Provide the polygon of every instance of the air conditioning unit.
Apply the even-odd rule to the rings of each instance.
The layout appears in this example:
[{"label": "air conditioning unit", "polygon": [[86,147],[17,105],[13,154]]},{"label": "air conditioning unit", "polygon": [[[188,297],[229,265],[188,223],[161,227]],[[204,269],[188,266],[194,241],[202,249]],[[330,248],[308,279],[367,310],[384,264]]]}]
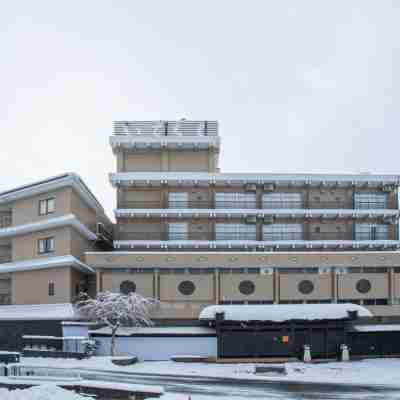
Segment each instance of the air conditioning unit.
[{"label": "air conditioning unit", "polygon": [[385,192],[392,192],[396,190],[395,186],[393,185],[385,185],[382,187],[382,191]]},{"label": "air conditioning unit", "polygon": [[331,270],[329,267],[319,267],[318,271],[320,275],[325,275],[330,274]]},{"label": "air conditioning unit", "polygon": [[244,187],[245,191],[256,191],[257,187],[256,184],[250,183],[246,184]]},{"label": "air conditioning unit", "polygon": [[342,275],[347,274],[347,268],[345,267],[339,267],[335,268],[335,271],[337,275]]},{"label": "air conditioning unit", "polygon": [[265,223],[263,224],[270,224],[274,223],[274,218],[271,214],[271,216],[264,216],[263,222]]},{"label": "air conditioning unit", "polygon": [[248,224],[254,224],[258,221],[257,220],[256,216],[247,216],[245,219],[245,223]]},{"label": "air conditioning unit", "polygon": [[264,268],[260,268],[260,274],[263,275],[272,275],[274,271],[275,270],[271,267],[262,267]]},{"label": "air conditioning unit", "polygon": [[270,183],[271,184],[265,184],[263,185],[263,189],[264,191],[271,192],[275,190],[275,185]]},{"label": "air conditioning unit", "polygon": [[392,217],[384,217],[383,220],[384,223],[392,225],[396,224],[396,219]]}]

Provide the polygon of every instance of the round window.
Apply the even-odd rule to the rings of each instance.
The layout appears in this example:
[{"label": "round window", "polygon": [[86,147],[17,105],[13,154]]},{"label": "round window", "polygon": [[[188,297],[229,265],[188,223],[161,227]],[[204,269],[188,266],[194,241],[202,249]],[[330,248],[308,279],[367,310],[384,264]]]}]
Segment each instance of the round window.
[{"label": "round window", "polygon": [[241,294],[246,295],[250,295],[254,293],[255,291],[255,285],[252,281],[246,280],[242,281],[241,281],[239,285],[239,290]]},{"label": "round window", "polygon": [[356,290],[360,293],[364,294],[369,292],[370,291],[372,286],[371,285],[370,281],[366,279],[361,279],[357,282],[356,286]]},{"label": "round window", "polygon": [[189,296],[193,294],[196,288],[194,283],[191,281],[182,281],[178,286],[178,291],[182,294],[186,296]]},{"label": "round window", "polygon": [[314,283],[309,280],[303,280],[298,284],[298,288],[299,292],[305,295],[310,294],[314,289]]},{"label": "round window", "polygon": [[136,285],[133,281],[125,280],[127,281],[123,281],[120,285],[120,292],[125,295],[127,295],[136,291]]}]

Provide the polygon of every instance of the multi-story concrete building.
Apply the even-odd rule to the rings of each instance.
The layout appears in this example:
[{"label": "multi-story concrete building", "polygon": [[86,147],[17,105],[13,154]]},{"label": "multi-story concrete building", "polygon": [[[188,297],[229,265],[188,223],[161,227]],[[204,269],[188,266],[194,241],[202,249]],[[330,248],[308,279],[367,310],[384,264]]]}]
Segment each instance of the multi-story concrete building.
[{"label": "multi-story concrete building", "polygon": [[157,316],[165,318],[195,318],[203,307],[210,304],[271,303],[313,303],[352,302],[366,305],[379,315],[394,315],[399,313],[400,285],[400,259],[397,221],[399,217],[398,196],[399,177],[384,175],[330,175],[221,173],[219,169],[220,140],[217,121],[180,121],[116,122],[110,144],[116,157],[117,171],[109,176],[117,192],[116,222],[113,252],[86,252],[86,262],[97,270],[97,290],[136,290],[142,294],[160,299],[163,304]]},{"label": "multi-story concrete building", "polygon": [[84,263],[84,252],[88,250],[105,249],[108,244],[102,227],[109,227],[111,223],[105,215],[103,208],[80,178],[75,174],[66,174],[0,193],[0,304],[37,304],[70,303],[81,289],[85,289],[95,294],[95,270]]},{"label": "multi-story concrete building", "polygon": [[331,175],[222,173],[219,169],[220,140],[217,121],[180,121],[116,122],[110,141],[116,160],[116,172],[109,175],[117,194],[112,247],[107,233],[110,223],[96,199],[76,175],[69,174],[0,194],[0,270],[0,298],[2,302],[16,304],[70,302],[82,285],[92,293],[105,290],[128,292],[133,290],[162,302],[155,316],[166,320],[196,318],[203,307],[212,304],[242,304],[334,303],[351,302],[365,305],[376,315],[400,315],[400,259],[398,229],[399,208],[398,197],[399,176],[383,175]]}]

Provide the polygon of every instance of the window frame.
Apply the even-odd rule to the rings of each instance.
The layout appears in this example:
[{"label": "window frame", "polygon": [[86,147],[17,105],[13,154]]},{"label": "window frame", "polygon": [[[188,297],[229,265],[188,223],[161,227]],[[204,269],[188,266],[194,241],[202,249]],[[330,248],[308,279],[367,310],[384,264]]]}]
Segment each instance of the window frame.
[{"label": "window frame", "polygon": [[[55,252],[55,241],[54,236],[50,236],[52,237],[39,238],[38,241],[38,253],[39,255],[46,254],[50,254]],[[43,246],[41,245],[43,242]]]},{"label": "window frame", "polygon": [[[48,198],[39,200],[39,208],[38,210],[39,216],[43,216],[53,214],[55,211],[55,202],[56,198],[53,196]],[[51,209],[50,210],[49,204],[51,204],[53,205]],[[42,205],[44,205],[43,212],[42,211]]]},{"label": "window frame", "polygon": [[53,281],[48,281],[48,296],[50,297],[54,297],[55,295],[55,282]]}]

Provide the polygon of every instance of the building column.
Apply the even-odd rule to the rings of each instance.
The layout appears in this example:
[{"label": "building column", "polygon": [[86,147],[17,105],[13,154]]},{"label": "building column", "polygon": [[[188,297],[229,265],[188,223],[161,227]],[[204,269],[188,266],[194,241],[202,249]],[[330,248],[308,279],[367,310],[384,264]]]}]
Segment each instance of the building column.
[{"label": "building column", "polygon": [[395,279],[394,268],[389,268],[388,272],[389,286],[389,304],[392,305],[395,303]]},{"label": "building column", "polygon": [[168,149],[164,148],[162,148],[161,153],[161,170],[164,171],[168,171],[169,169],[169,156]]},{"label": "building column", "polygon": [[217,270],[216,268],[214,273],[215,291],[215,304],[219,304],[220,302],[220,276],[218,268]]},{"label": "building column", "polygon": [[160,300],[160,283],[159,274],[159,270],[157,267],[154,271],[153,280],[154,278],[153,287],[153,294],[155,299]]},{"label": "building column", "polygon": [[334,268],[333,267],[331,272],[332,286],[332,298],[334,303],[337,303],[338,301],[338,276]]},{"label": "building column", "polygon": [[96,294],[102,292],[102,274],[101,270],[97,269],[96,270]]},{"label": "building column", "polygon": [[279,304],[280,296],[280,285],[279,270],[280,269],[276,268],[274,270],[274,304]]}]

